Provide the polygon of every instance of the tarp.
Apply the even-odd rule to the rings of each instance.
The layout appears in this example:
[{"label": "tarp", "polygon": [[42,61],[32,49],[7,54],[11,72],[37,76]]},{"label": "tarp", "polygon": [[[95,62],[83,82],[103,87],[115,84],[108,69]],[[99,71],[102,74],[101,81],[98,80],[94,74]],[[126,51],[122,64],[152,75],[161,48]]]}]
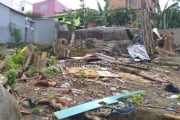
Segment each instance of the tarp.
[{"label": "tarp", "polygon": [[146,60],[150,60],[150,59],[144,45],[138,44],[132,44],[134,45],[129,45],[127,49],[128,49],[128,52],[130,56],[134,59],[139,58],[137,59]]}]

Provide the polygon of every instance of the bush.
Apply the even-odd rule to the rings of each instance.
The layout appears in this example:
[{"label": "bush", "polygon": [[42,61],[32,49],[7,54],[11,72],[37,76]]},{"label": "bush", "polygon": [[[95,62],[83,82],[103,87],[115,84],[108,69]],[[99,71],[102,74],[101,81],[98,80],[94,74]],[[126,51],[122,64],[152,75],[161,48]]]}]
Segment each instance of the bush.
[{"label": "bush", "polygon": [[52,66],[55,62],[57,58],[55,57],[57,56],[51,56],[50,59],[50,63]]},{"label": "bush", "polygon": [[46,67],[45,69],[45,73],[50,74],[55,74],[60,72],[60,70],[54,67],[50,66],[51,67]]},{"label": "bush", "polygon": [[9,86],[13,86],[11,85],[15,84],[16,80],[18,76],[16,72],[13,70],[9,70],[6,72],[6,76],[8,79],[7,83]]},{"label": "bush", "polygon": [[19,50],[17,50],[16,53],[11,56],[8,62],[8,69],[13,69],[23,65],[23,64],[25,57],[21,51]]},{"label": "bush", "polygon": [[33,68],[29,68],[28,71],[25,72],[25,73],[28,77],[32,77],[34,74],[38,72],[36,68],[32,67]]}]

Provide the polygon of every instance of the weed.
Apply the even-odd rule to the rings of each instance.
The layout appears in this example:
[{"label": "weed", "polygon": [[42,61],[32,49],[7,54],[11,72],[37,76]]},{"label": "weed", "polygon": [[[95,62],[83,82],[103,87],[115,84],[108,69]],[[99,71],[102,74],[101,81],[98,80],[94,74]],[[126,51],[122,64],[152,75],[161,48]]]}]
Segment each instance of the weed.
[{"label": "weed", "polygon": [[23,64],[25,57],[21,51],[19,50],[17,50],[15,54],[11,55],[11,56],[8,62],[8,69],[13,69],[23,65]]},{"label": "weed", "polygon": [[79,70],[79,75],[78,80],[82,81],[83,80],[85,79],[85,71],[82,69]]},{"label": "weed", "polygon": [[8,79],[7,83],[9,86],[13,86],[11,85],[15,84],[16,80],[18,75],[17,74],[14,70],[9,70],[6,72],[6,76]]},{"label": "weed", "polygon": [[60,70],[54,67],[50,66],[51,67],[46,67],[44,72],[48,74],[56,74],[60,72]]},{"label": "weed", "polygon": [[32,77],[34,74],[38,72],[36,68],[34,67],[30,68],[24,73],[29,77]]},{"label": "weed", "polygon": [[51,56],[50,59],[50,63],[52,66],[55,62],[57,58],[55,57],[57,56]]},{"label": "weed", "polygon": [[39,114],[40,112],[40,108],[38,107],[34,107],[33,110],[34,115],[35,114]]},{"label": "weed", "polygon": [[141,94],[135,94],[132,98],[132,100],[136,105],[140,106],[144,105],[144,103],[143,98]]}]

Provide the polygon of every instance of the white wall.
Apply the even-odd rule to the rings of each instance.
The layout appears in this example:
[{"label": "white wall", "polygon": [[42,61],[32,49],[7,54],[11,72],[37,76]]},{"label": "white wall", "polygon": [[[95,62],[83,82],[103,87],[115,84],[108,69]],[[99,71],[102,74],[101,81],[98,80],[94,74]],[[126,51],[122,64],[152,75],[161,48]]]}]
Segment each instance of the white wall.
[{"label": "white wall", "polygon": [[[32,3],[31,3],[27,1],[22,0],[20,3],[20,11],[24,13],[31,12],[32,12],[33,8],[33,7]],[[22,8],[24,8],[24,11],[22,11]]]}]

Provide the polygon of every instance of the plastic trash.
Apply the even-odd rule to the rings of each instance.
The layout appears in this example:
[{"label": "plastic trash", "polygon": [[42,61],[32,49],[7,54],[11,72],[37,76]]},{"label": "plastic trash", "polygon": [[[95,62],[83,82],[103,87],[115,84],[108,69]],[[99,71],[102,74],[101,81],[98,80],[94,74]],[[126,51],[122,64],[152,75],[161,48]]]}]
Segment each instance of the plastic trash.
[{"label": "plastic trash", "polygon": [[144,45],[139,44],[135,44],[133,45],[129,45],[127,49],[128,49],[128,52],[130,56],[134,59],[138,59],[137,58],[141,60],[145,60],[149,61],[150,59],[150,57],[149,57]]},{"label": "plastic trash", "polygon": [[166,85],[165,88],[166,91],[178,94],[179,92],[180,94],[180,90],[177,88],[171,83],[170,83]]}]

